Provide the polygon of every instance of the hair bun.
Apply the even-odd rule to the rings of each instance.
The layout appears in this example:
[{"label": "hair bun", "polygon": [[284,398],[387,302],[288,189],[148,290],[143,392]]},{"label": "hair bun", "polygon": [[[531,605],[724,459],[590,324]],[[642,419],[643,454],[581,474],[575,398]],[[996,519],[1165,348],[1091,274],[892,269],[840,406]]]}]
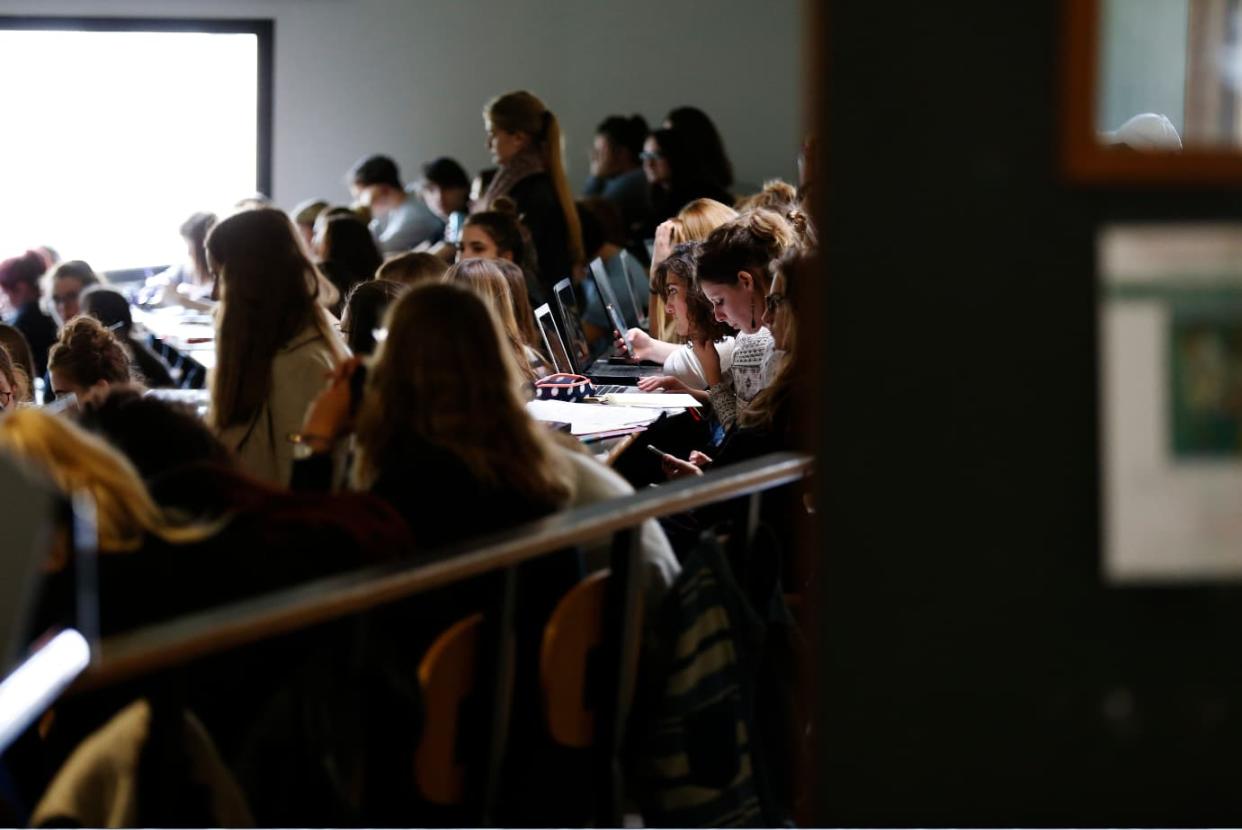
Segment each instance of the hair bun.
[{"label": "hair bun", "polygon": [[505,214],[516,219],[518,216],[518,208],[516,202],[511,198],[507,196],[501,196],[494,199],[490,207],[493,211]]}]

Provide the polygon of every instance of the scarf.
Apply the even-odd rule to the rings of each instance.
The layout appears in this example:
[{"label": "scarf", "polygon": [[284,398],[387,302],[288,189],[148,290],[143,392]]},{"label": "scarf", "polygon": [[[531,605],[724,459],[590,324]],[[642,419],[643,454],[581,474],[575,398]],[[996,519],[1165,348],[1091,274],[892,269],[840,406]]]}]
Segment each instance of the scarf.
[{"label": "scarf", "polygon": [[508,196],[511,191],[519,182],[528,177],[546,171],[544,161],[537,151],[530,150],[517,154],[505,164],[501,165],[486,191],[473,206],[473,212],[479,212],[493,209],[496,199]]}]

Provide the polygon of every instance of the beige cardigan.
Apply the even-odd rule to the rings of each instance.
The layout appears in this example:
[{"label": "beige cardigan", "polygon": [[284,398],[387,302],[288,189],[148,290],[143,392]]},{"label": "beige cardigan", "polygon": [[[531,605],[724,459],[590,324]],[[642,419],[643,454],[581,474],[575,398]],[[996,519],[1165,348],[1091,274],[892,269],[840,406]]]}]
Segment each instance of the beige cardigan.
[{"label": "beige cardigan", "polygon": [[336,333],[312,324],[304,329],[279,351],[273,360],[271,387],[267,401],[252,423],[228,427],[219,432],[219,437],[234,453],[242,470],[256,477],[281,487],[289,486],[292,469],[292,445],[288,440],[289,435],[300,431],[309,405],[326,388],[329,375],[339,360],[348,353]]}]

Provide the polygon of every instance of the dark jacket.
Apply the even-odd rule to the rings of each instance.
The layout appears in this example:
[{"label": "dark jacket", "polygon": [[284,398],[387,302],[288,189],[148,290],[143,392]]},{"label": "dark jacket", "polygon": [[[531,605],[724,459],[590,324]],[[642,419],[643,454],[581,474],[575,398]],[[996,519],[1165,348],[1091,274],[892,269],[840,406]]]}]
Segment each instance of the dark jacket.
[{"label": "dark jacket", "polygon": [[32,300],[19,308],[12,321],[12,325],[23,333],[30,346],[36,376],[43,376],[47,370],[48,354],[51,346],[56,342],[58,329],[52,318],[40,309],[36,300]]},{"label": "dark jacket", "polygon": [[536,250],[538,271],[545,296],[550,297],[554,294],[550,288],[562,279],[570,277],[573,264],[569,249],[568,232],[564,214],[551,178],[545,171],[522,178],[507,194],[516,204],[519,216],[530,232]]}]

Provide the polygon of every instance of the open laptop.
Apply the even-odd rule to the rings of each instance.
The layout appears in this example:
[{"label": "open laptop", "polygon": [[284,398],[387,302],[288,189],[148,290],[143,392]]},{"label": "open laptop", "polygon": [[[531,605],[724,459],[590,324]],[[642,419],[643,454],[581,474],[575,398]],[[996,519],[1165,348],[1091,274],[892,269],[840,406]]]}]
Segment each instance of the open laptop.
[{"label": "open laptop", "polygon": [[[593,361],[581,323],[581,315],[576,293],[569,278],[555,284],[553,291],[562,319],[569,330],[568,342],[576,373],[585,375],[595,382],[633,386],[642,377],[661,375],[665,372],[661,364],[636,364],[626,357],[614,354]],[[618,331],[625,332],[624,322],[617,310],[616,299],[605,274],[602,283],[608,286],[607,294],[600,292],[606,311],[611,307],[609,318]]]},{"label": "open laptop", "polygon": [[[547,303],[539,306],[534,312],[536,321],[546,350],[552,361],[555,371],[568,374],[582,374],[579,368],[581,364],[572,358],[572,352],[567,348],[558,328],[555,316]],[[633,391],[633,384],[612,384],[597,382],[597,378],[591,377],[597,395],[612,394],[629,391]],[[590,363],[589,352],[584,361]]]}]

